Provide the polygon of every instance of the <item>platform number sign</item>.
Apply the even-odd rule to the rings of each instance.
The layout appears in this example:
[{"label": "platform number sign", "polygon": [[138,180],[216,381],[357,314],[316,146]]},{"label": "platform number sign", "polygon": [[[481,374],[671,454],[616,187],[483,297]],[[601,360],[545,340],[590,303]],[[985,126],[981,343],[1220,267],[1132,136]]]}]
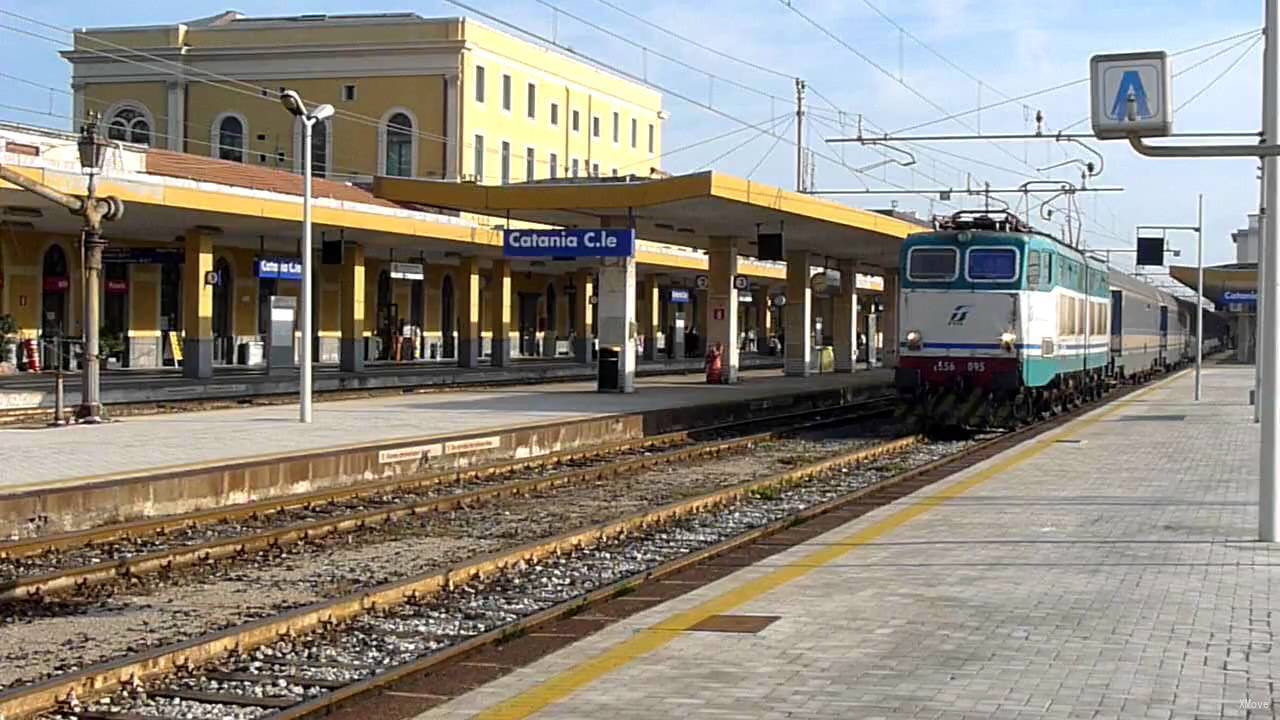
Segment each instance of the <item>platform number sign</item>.
[{"label": "platform number sign", "polygon": [[733,285],[736,290],[747,290],[751,284],[748,277],[742,275],[738,275],[734,277]]},{"label": "platform number sign", "polygon": [[1092,123],[1095,135],[1100,139],[1118,139],[1128,137],[1153,137],[1166,136],[1172,133],[1173,113],[1170,94],[1171,76],[1168,54],[1161,51],[1096,55],[1090,61]]},{"label": "platform number sign", "polygon": [[705,290],[709,288],[709,277],[706,275],[697,275],[695,279],[695,284],[697,288],[701,290]]}]

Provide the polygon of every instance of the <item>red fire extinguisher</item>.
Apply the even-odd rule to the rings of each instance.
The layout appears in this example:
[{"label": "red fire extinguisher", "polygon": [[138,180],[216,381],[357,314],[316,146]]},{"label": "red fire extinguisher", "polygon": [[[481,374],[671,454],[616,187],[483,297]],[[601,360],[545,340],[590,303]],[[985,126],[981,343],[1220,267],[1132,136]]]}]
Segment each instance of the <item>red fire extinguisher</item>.
[{"label": "red fire extinguisher", "polygon": [[707,384],[720,384],[722,381],[722,347],[721,343],[716,343],[707,353],[705,357],[704,364]]},{"label": "red fire extinguisher", "polygon": [[26,370],[33,372],[40,372],[41,368],[35,340],[29,338],[22,341],[23,350],[26,358]]}]

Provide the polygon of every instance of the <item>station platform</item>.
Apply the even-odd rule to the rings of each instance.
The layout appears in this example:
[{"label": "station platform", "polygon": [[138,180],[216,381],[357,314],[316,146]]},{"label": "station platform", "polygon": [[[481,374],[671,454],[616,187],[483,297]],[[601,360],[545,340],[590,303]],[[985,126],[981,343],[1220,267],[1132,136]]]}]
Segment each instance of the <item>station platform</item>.
[{"label": "station platform", "polygon": [[[594,365],[579,363],[571,358],[513,359],[510,365],[497,367],[485,362],[477,368],[459,368],[455,361],[388,362],[370,363],[360,372],[341,372],[337,366],[318,365],[312,383],[316,392],[367,391],[409,388],[447,388],[563,382],[592,379],[598,373]],[[210,379],[185,379],[180,368],[104,370],[101,382],[102,402],[107,406],[134,403],[164,403],[244,398],[297,393],[299,384],[297,369],[275,375],[260,367],[218,366]],[[50,372],[0,375],[0,412],[55,407],[54,378]],[[702,358],[644,360],[637,364],[638,377],[703,372]],[[782,368],[782,357],[743,353],[739,364],[742,369]],[[80,373],[69,370],[64,376],[66,406],[71,407],[80,402]]]},{"label": "station platform", "polygon": [[[698,589],[613,624],[598,633],[424,714],[418,719],[745,718],[1275,718],[1280,654],[1275,649],[1280,547],[1256,543],[1259,433],[1247,404],[1252,368],[1207,368],[1203,402],[1193,403],[1190,371],[1129,396],[940,483]],[[754,634],[691,631],[692,626],[714,614],[772,616],[778,619]]]}]

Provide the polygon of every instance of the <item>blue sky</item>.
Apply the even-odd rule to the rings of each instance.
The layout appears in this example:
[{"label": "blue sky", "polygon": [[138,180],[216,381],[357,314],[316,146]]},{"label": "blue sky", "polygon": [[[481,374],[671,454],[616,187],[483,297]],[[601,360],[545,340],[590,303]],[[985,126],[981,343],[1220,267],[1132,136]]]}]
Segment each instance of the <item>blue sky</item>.
[{"label": "blue sky", "polygon": [[[869,0],[933,51],[915,43],[861,0],[792,0],[794,6],[886,70],[885,75],[776,0],[611,1],[649,20],[780,73],[804,78],[821,97],[811,93],[810,144],[820,153],[858,168],[882,159],[870,148],[824,144],[822,137],[840,134],[838,107],[851,134],[860,114],[878,129],[897,130],[956,112],[1085,77],[1090,56],[1098,52],[1153,49],[1180,50],[1261,27],[1262,2],[1249,0],[1071,0],[1054,4],[1016,0]],[[552,35],[582,55],[597,58],[718,109],[722,116],[668,94],[667,150],[744,127],[724,115],[754,124],[790,111],[793,81],[722,59],[628,18],[596,0],[468,0],[473,6],[542,35]],[[1158,160],[1138,157],[1123,143],[1093,143],[1106,157],[1105,173],[1094,183],[1125,187],[1124,194],[1081,197],[1090,247],[1130,247],[1135,223],[1194,223],[1196,193],[1206,194],[1206,261],[1217,264],[1235,259],[1230,235],[1257,206],[1256,160]],[[459,15],[464,11],[441,0],[328,0],[321,2],[242,0],[235,4],[194,0],[179,4],[146,0],[124,3],[0,0],[0,8],[62,27],[171,23],[234,9],[252,15],[328,12],[413,11],[425,15]],[[1174,81],[1174,105],[1194,96],[1239,58],[1237,66],[1175,116],[1177,131],[1256,130],[1260,123],[1261,44],[1245,45],[1221,45],[1175,58],[1174,72],[1206,60]],[[964,187],[968,173],[977,181],[1010,188],[1036,176],[1035,168],[1084,154],[1053,142],[1025,143],[945,143],[921,148],[914,168],[882,166],[862,178],[872,187]],[[677,172],[713,167],[785,187],[794,185],[795,147],[767,135],[748,130],[664,159],[666,169]],[[56,52],[70,42],[64,34],[0,15],[0,25],[26,29],[63,42],[48,42],[0,28],[0,72],[56,88],[68,88],[69,68]],[[1052,130],[1071,125],[1089,114],[1086,84],[982,112],[983,133],[1029,131],[1039,110]],[[69,115],[70,98],[0,76],[0,104]],[[659,52],[759,91],[750,92],[658,58],[578,22],[565,13],[579,15]],[[859,178],[829,159],[816,159],[817,188],[861,188]],[[0,107],[0,119],[68,128],[69,120]],[[917,132],[971,134],[979,127],[977,114],[962,121],[933,124]],[[943,212],[949,208],[912,195],[896,198],[902,209]],[[1179,262],[1194,263],[1194,237],[1173,240],[1185,252]],[[849,201],[863,207],[888,207],[889,196]],[[775,129],[790,139],[795,132],[784,117]],[[1066,167],[1045,176],[1072,179],[1078,173]],[[1074,130],[1088,132],[1087,121]]]}]

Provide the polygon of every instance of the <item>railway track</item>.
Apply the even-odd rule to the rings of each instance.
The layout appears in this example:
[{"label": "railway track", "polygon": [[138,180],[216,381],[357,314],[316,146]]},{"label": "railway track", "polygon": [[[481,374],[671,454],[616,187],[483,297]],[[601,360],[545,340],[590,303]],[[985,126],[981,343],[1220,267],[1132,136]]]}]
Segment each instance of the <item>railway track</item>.
[{"label": "railway track", "polygon": [[[359,532],[428,514],[474,507],[482,503],[617,477],[657,467],[702,460],[740,451],[794,432],[869,419],[890,411],[890,397],[884,396],[830,410],[804,412],[721,425],[610,444],[603,447],[417,477],[282,498],[0,544],[0,603],[32,600],[150,574],[164,572],[301,543],[314,542],[333,535]],[[782,426],[760,432],[747,432],[764,423]]]},{"label": "railway track", "polygon": [[408,577],[167,646],[0,692],[0,717],[123,720],[151,717],[213,718],[306,717],[422,670],[440,667],[496,642],[517,638],[531,628],[581,611],[586,606],[820,516],[855,509],[857,514],[892,501],[1062,423],[1091,408],[1085,408],[1034,426],[978,443],[927,443],[914,436],[853,450],[754,479],[472,559],[443,570]]}]

